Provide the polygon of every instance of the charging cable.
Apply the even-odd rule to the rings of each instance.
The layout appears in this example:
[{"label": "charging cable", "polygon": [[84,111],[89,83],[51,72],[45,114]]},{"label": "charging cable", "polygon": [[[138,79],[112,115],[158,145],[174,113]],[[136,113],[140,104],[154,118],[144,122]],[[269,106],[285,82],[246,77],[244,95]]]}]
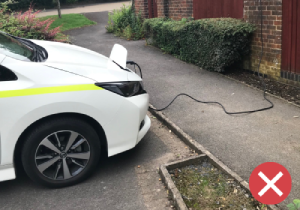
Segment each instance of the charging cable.
[{"label": "charging cable", "polygon": [[[203,101],[196,99],[193,97],[185,93],[181,93],[176,96],[166,107],[159,109],[154,109],[150,107],[150,109],[158,111],[162,111],[166,109],[180,96],[186,96],[197,102],[205,104],[215,104],[220,105],[226,114],[231,115],[248,114],[263,111],[271,109],[275,106],[274,105],[266,96],[266,84],[261,75],[260,74],[260,67],[263,55],[264,50],[263,43],[263,34],[262,36],[263,24],[262,7],[261,0],[259,0],[260,13],[261,29],[261,53],[257,71],[258,75],[259,78],[263,87],[263,95],[264,99],[270,103],[270,106],[264,108],[253,110],[248,111],[232,112],[228,112],[222,104],[218,102],[212,101]],[[142,73],[141,69],[139,65],[133,61],[127,61],[127,64],[134,65],[134,70],[136,65],[138,67],[142,78]]]}]

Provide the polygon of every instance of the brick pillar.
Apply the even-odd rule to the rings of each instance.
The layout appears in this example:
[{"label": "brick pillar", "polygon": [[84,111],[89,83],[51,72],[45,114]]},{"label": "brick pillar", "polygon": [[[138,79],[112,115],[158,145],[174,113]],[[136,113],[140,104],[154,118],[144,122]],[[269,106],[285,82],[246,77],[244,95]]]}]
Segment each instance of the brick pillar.
[{"label": "brick pillar", "polygon": [[[158,2],[158,8],[159,14],[158,12],[158,17],[167,17],[171,18],[175,20],[181,20],[184,16],[185,18],[189,17],[192,17],[192,12],[193,8],[192,1],[194,0],[157,0]],[[191,4],[188,3],[191,2]]]},{"label": "brick pillar", "polygon": [[134,0],[134,2],[135,10],[137,14],[140,13],[141,13],[142,17],[145,18],[149,18],[148,4],[148,0]]},{"label": "brick pillar", "polygon": [[169,16],[168,11],[169,7],[168,9],[168,2],[171,0],[157,0],[157,7],[158,13],[158,17],[167,17]]},{"label": "brick pillar", "polygon": [[[264,46],[264,52],[262,61],[261,66],[261,73],[266,74],[271,77],[277,79],[280,77],[281,62],[282,24],[282,0],[262,0],[263,20],[263,33],[262,31]],[[256,25],[257,29],[253,37],[251,45],[251,53],[248,59],[244,63],[244,68],[249,69],[256,71],[258,66],[261,49],[260,32],[260,13],[259,2],[256,0],[244,0],[244,20],[251,23]]]},{"label": "brick pillar", "polygon": [[[166,16],[175,20],[181,20],[182,18],[186,18],[193,17],[193,0],[159,0],[161,3],[161,7],[166,7],[167,9],[161,10],[165,12],[160,14],[162,15],[160,16],[158,17],[162,17]],[[166,14],[167,11],[167,16]]]}]

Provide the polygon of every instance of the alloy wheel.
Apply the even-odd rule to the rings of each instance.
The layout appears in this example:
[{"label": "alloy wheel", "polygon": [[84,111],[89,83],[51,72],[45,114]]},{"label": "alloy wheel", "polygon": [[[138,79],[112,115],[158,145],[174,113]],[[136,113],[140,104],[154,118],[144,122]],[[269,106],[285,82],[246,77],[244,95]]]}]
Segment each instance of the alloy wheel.
[{"label": "alloy wheel", "polygon": [[84,169],[88,163],[90,158],[90,146],[87,140],[83,136],[76,132],[72,131],[58,131],[51,134],[42,140],[38,146],[36,150],[35,156],[35,160],[36,166],[39,172],[46,177],[53,180],[66,180],[71,178],[81,173]]}]

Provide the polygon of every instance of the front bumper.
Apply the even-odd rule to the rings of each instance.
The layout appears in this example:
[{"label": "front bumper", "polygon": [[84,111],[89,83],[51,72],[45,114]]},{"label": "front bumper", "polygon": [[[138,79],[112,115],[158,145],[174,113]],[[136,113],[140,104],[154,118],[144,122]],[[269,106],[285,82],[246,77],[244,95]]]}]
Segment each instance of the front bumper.
[{"label": "front bumper", "polygon": [[138,134],[137,141],[138,144],[142,138],[143,138],[150,128],[151,124],[151,122],[150,118],[146,115],[144,119],[143,127],[142,125],[141,128]]},{"label": "front bumper", "polygon": [[147,115],[149,104],[149,94],[141,94],[141,95],[125,98],[121,105],[119,110],[115,113],[114,118],[109,124],[105,126],[104,130],[106,134],[108,147],[108,156],[112,156],[116,154],[120,153],[133,148],[138,144],[145,135],[149,129],[151,125],[150,119]]}]

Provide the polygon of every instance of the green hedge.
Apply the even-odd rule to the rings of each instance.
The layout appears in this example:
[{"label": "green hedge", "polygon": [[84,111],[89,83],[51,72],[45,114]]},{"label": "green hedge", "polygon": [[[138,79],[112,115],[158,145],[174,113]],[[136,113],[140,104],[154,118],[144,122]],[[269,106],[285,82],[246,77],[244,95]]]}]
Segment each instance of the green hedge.
[{"label": "green hedge", "polygon": [[206,19],[196,20],[189,21],[185,19],[178,21],[162,18],[154,18],[145,20],[143,25],[147,38],[151,38],[153,45],[157,46],[166,52],[174,55],[184,61],[195,64],[204,69],[213,71],[222,72],[229,66],[242,59],[243,56],[249,53],[249,43],[251,33],[255,30],[255,26],[237,19],[228,18]]}]

